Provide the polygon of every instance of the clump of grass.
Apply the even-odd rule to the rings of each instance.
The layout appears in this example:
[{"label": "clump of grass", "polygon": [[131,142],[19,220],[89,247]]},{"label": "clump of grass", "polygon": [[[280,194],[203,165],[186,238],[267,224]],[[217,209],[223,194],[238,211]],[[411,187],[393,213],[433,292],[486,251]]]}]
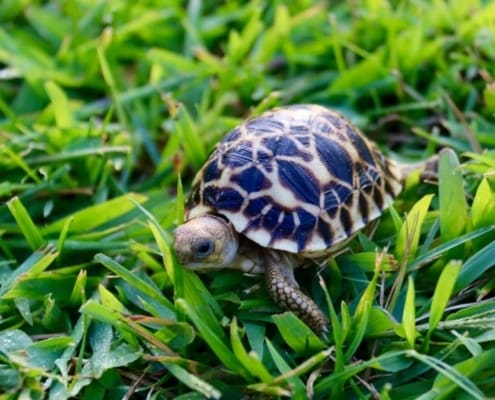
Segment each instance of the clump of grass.
[{"label": "clump of grass", "polygon": [[[494,396],[494,352],[495,168],[495,70],[495,6],[489,2],[356,2],[331,7],[322,2],[188,2],[80,2],[4,0],[0,5],[0,363],[0,398],[220,398],[264,397],[321,398],[485,398]],[[172,229],[181,221],[184,198],[193,176],[222,134],[247,117],[279,104],[317,102],[340,110],[397,159],[420,160],[448,147],[440,153],[438,185],[426,185],[412,175],[403,194],[383,216],[373,235],[360,234],[345,253],[330,260],[324,271],[298,270],[303,287],[329,315],[332,323],[328,338],[319,338],[293,315],[276,309],[257,278],[247,278],[234,271],[221,271],[200,277],[179,267],[170,246]]]}]

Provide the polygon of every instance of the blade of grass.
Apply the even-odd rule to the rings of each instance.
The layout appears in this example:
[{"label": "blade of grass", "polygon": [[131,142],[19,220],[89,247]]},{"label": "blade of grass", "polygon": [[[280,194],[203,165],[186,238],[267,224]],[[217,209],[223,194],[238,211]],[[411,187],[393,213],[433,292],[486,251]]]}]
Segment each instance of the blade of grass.
[{"label": "blade of grass", "polygon": [[257,354],[253,352],[248,353],[243,345],[239,334],[239,330],[236,319],[234,318],[230,325],[231,344],[234,354],[246,370],[266,384],[272,383],[273,378],[259,358]]},{"label": "blade of grass", "polygon": [[426,195],[416,203],[408,214],[400,230],[397,241],[395,253],[398,260],[401,260],[402,264],[410,262],[414,259],[418,246],[421,230],[421,228],[429,208],[433,195]]},{"label": "blade of grass", "polygon": [[54,247],[49,245],[41,249],[34,252],[18,267],[13,272],[8,275],[8,278],[3,281],[0,287],[0,298],[5,298],[9,297],[9,292],[15,289],[16,285],[29,276],[27,275],[35,276],[48,268],[58,255]]},{"label": "blade of grass", "polygon": [[42,246],[45,242],[44,238],[31,218],[28,212],[18,197],[15,197],[7,202],[7,206],[12,215],[16,221],[20,230],[23,234],[32,250],[35,250]]},{"label": "blade of grass", "polygon": [[47,93],[52,103],[54,115],[56,123],[59,128],[64,129],[72,127],[74,123],[71,110],[70,110],[68,98],[61,87],[52,81],[49,81],[44,84]]},{"label": "blade of grass", "polygon": [[454,383],[472,397],[472,398],[481,400],[486,398],[484,395],[468,377],[460,372],[452,366],[436,358],[422,354],[421,354],[413,350],[409,352],[410,356],[427,365],[438,372],[443,377]]},{"label": "blade of grass", "polygon": [[[265,339],[267,347],[269,353],[277,369],[284,375],[290,373],[291,369],[284,358],[268,338]],[[306,393],[305,386],[302,380],[299,376],[286,376],[285,380],[286,380],[288,384],[292,386],[294,391],[292,394],[295,399],[306,399]],[[290,396],[291,394],[289,391],[285,396]]]},{"label": "blade of grass", "polygon": [[462,175],[457,156],[452,150],[447,148],[442,150],[439,157],[439,204],[440,226],[441,238],[444,243],[460,236],[464,231],[467,221],[467,204],[465,198]]},{"label": "blade of grass", "polygon": [[163,295],[158,289],[142,279],[138,276],[114,260],[104,254],[100,253],[95,255],[94,260],[116,274],[134,287],[138,289],[156,301],[169,310],[170,314],[166,317],[173,319],[175,318],[174,306]]},{"label": "blade of grass", "polygon": [[78,211],[67,217],[54,222],[41,230],[46,235],[60,232],[64,227],[68,219],[73,219],[68,229],[69,233],[81,233],[91,231],[99,226],[107,223],[111,220],[119,217],[131,211],[136,205],[146,201],[147,197],[143,195],[132,193],[114,198],[103,203],[88,207]]},{"label": "blade of grass", "polygon": [[410,275],[408,280],[408,284],[402,318],[402,327],[408,344],[411,349],[414,349],[415,342],[417,334],[415,324],[416,317],[415,310],[415,294],[414,281]]},{"label": "blade of grass", "polygon": [[424,265],[433,261],[452,249],[465,243],[469,241],[483,236],[494,231],[495,229],[495,225],[491,225],[491,226],[480,228],[448,242],[438,246],[418,256],[414,261],[410,263],[407,269],[409,273],[414,270],[418,269]]},{"label": "blade of grass", "polygon": [[428,335],[435,329],[443,314],[446,306],[451,295],[462,264],[461,261],[453,260],[446,265],[442,271],[436,285],[430,309],[429,326]]},{"label": "blade of grass", "polygon": [[473,282],[484,273],[491,268],[495,267],[495,242],[491,242],[468,259],[461,268],[457,281],[454,288],[454,292],[457,292]]},{"label": "blade of grass", "polygon": [[209,346],[212,351],[226,367],[238,374],[248,381],[252,379],[251,373],[242,365],[240,365],[238,360],[232,352],[226,345],[220,337],[216,335],[204,321],[201,315],[194,309],[183,299],[177,299],[176,304],[182,311],[193,323],[198,330],[201,336]]},{"label": "blade of grass", "polygon": [[312,330],[291,312],[286,312],[281,314],[273,315],[273,319],[286,343],[295,351],[301,353],[305,353],[308,351],[320,350],[326,347],[324,343],[314,334]]}]

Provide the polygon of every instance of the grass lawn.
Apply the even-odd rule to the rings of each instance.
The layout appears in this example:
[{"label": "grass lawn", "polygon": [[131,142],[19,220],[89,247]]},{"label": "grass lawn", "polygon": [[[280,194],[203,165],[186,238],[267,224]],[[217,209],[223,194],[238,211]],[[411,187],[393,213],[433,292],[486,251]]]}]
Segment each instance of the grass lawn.
[{"label": "grass lawn", "polygon": [[[198,399],[202,398],[387,399],[480,399],[495,396],[495,1],[424,0],[408,1],[363,0],[332,2],[304,0],[286,1],[71,0],[1,0],[0,11],[0,399]],[[291,313],[284,313],[268,298],[263,278],[226,270],[199,276],[180,267],[172,250],[172,232],[183,217],[183,205],[195,173],[223,134],[245,119],[274,106],[305,102],[326,105],[346,115],[390,156],[398,160],[419,161],[441,151],[437,184],[421,183],[416,173],[410,176],[404,191],[375,227],[357,236],[345,252],[330,260],[327,268],[298,270],[297,278],[303,288],[332,319],[328,338],[319,338]]]}]

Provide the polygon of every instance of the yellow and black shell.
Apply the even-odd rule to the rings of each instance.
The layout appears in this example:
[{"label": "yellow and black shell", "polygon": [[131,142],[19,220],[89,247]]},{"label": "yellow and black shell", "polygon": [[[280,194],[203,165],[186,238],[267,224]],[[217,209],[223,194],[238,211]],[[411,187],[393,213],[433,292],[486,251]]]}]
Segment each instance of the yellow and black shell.
[{"label": "yellow and black shell", "polygon": [[402,189],[400,171],[397,165],[381,153],[374,144],[340,114],[319,105],[293,105],[270,110],[258,117],[250,119],[228,133],[218,145],[197,175],[186,208],[186,220],[210,214],[221,215],[230,221],[236,231],[261,246],[311,257],[329,252],[371,221],[380,216]]}]

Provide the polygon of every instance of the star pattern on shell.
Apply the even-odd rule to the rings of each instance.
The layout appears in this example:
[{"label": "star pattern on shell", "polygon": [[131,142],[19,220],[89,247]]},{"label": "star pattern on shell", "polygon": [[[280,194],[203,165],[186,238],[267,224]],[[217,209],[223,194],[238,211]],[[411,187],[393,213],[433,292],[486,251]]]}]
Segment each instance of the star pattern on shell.
[{"label": "star pattern on shell", "polygon": [[357,128],[339,114],[324,107],[313,105],[294,105],[275,109],[248,120],[227,134],[218,145],[196,177],[186,209],[186,220],[210,213],[222,215],[232,223],[236,231],[263,247],[311,256],[328,252],[367,224],[381,215],[401,190],[400,175],[397,165],[391,160],[385,158],[373,143],[363,136]]}]

